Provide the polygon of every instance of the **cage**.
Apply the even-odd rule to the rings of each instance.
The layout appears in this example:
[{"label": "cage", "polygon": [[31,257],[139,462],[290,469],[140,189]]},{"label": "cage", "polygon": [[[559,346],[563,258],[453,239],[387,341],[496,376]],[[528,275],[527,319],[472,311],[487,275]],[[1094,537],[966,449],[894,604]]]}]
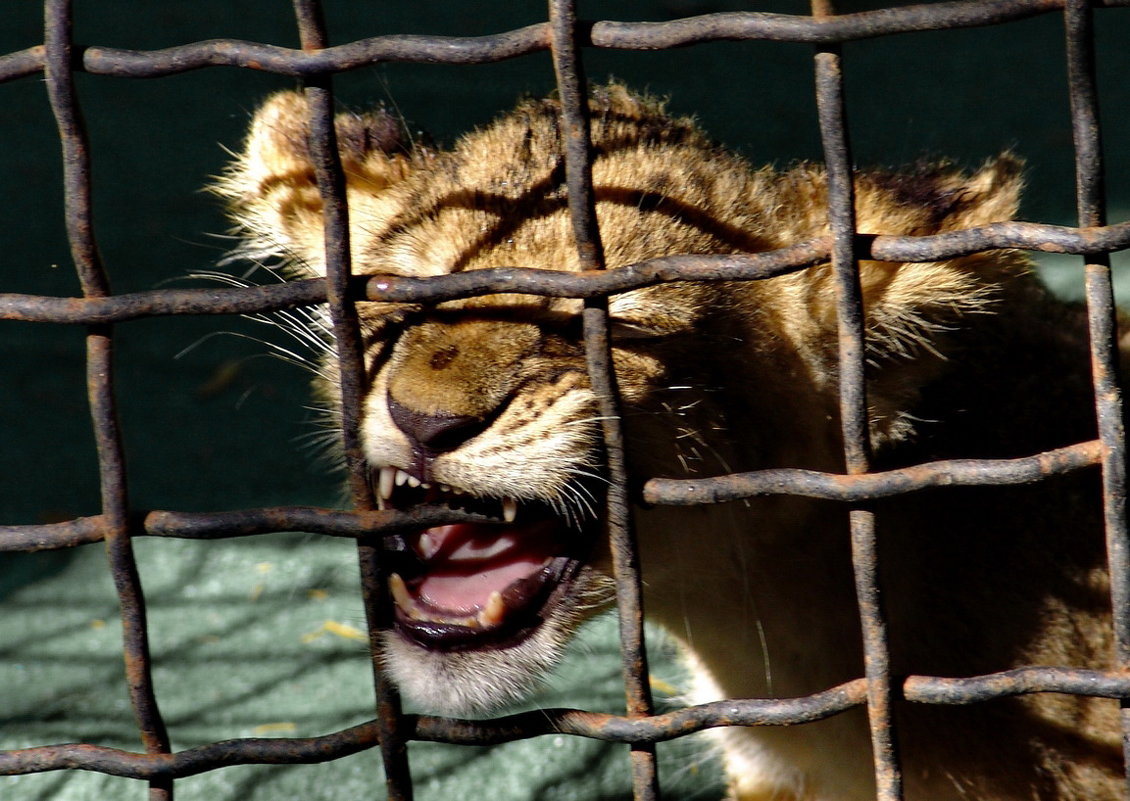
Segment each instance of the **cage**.
[{"label": "cage", "polygon": [[[7,633],[3,646],[12,700],[0,765],[13,798],[62,797],[68,769],[113,778],[115,790],[147,786],[152,799],[225,791],[193,782],[232,766],[293,766],[294,794],[333,798],[335,789],[312,765],[340,758],[392,798],[411,798],[422,772],[409,766],[407,743],[427,741],[479,746],[544,735],[557,749],[566,734],[592,741],[601,750],[573,751],[560,783],[596,797],[628,792],[624,783],[583,785],[586,764],[617,764],[636,798],[658,797],[655,744],[710,726],[797,723],[861,704],[869,711],[880,799],[901,797],[890,710],[892,696],[930,703],[970,703],[1025,691],[1130,696],[1121,673],[1044,667],[962,680],[890,676],[873,557],[875,541],[867,500],[932,484],[1011,482],[1101,464],[1120,665],[1129,659],[1123,439],[1112,352],[1095,347],[1096,394],[1105,426],[1099,440],[1013,462],[929,465],[892,473],[868,473],[853,263],[859,258],[928,260],[942,254],[1008,247],[1065,255],[1086,266],[1086,298],[1100,345],[1113,323],[1110,257],[1130,244],[1127,224],[1107,224],[1103,175],[1126,175],[1123,69],[1127,24],[1119,2],[966,2],[874,8],[747,10],[716,5],[655,5],[643,22],[579,21],[570,2],[512,9],[490,19],[471,9],[396,19],[379,11],[297,0],[290,15],[266,3],[246,14],[194,3],[103,7],[50,0],[41,9],[21,6],[0,50],[0,78],[9,94],[4,169],[11,196],[3,226],[10,264],[0,296],[8,406],[6,520],[0,520]],[[477,722],[404,713],[378,670],[372,716],[305,737],[303,724],[269,718],[233,737],[241,696],[271,697],[269,687],[312,693],[333,711],[335,671],[365,665],[366,621],[382,616],[374,537],[400,522],[373,510],[356,445],[356,408],[361,390],[353,302],[386,297],[389,288],[351,279],[341,243],[342,206],[331,137],[334,95],[408,97],[441,135],[484,121],[518,91],[560,90],[566,115],[583,132],[583,77],[610,71],[647,83],[654,74],[686,109],[708,82],[726,87],[701,113],[707,127],[746,144],[754,158],[822,158],[830,173],[833,236],[816,252],[785,251],[665,276],[710,280],[757,275],[829,258],[843,276],[843,406],[848,476],[805,477],[766,473],[693,485],[650,480],[642,490],[649,503],[684,502],[690,492],[720,498],[776,488],[839,500],[850,507],[868,667],[857,683],[796,701],[749,700],[657,712],[649,688],[630,528],[621,529],[620,634],[627,713],[562,707]],[[220,290],[182,285],[177,278],[213,262],[224,243],[202,247],[198,231],[223,228],[196,189],[224,160],[214,141],[236,142],[248,108],[269,88],[298,81],[312,99],[324,195],[331,209],[329,279]],[[1015,223],[946,238],[859,237],[853,230],[849,176],[856,161],[911,161],[924,149],[971,157],[1011,146],[1034,153],[1035,217],[1063,224]],[[283,367],[199,357],[221,325],[253,338],[234,318],[317,303],[332,308],[345,380],[345,447],[352,511],[323,508],[336,480],[295,458],[287,441],[301,428],[278,409],[301,407],[302,383]],[[215,690],[246,654],[209,646],[240,640],[257,648],[259,669],[278,660],[262,622],[262,598],[278,598],[268,614],[329,662],[314,691],[300,673],[312,660],[301,649],[280,669]],[[579,247],[599,267],[586,185],[587,142],[582,134],[567,155]],[[471,108],[454,109],[429,70],[477,76],[485,87]],[[630,502],[614,425],[605,434],[617,481],[610,502],[622,518]],[[290,530],[312,534],[282,539],[264,556],[220,546]],[[592,278],[593,342],[599,344],[602,298],[619,278]],[[227,560],[238,564],[239,593],[227,596],[208,582]],[[118,747],[127,697],[143,750]],[[316,605],[355,584],[361,590],[330,620]],[[433,298],[464,290],[455,281],[401,290]],[[457,772],[449,748],[427,762],[436,775]],[[312,541],[333,537],[335,550],[323,559],[305,555]],[[566,790],[526,786],[514,797],[565,797]],[[249,797],[258,779],[234,780],[229,797]],[[217,396],[232,405],[245,393],[237,414],[214,416]],[[249,434],[253,421],[284,427],[266,438]],[[212,156],[185,158],[187,140],[212,148]],[[55,170],[62,145],[62,174],[43,187],[43,163]],[[293,619],[282,608],[297,594],[308,602]],[[181,618],[199,621],[170,637],[161,630]],[[342,567],[342,555],[356,543],[356,575]],[[75,665],[96,665],[93,681],[65,671]],[[221,604],[240,611],[231,620],[208,619]],[[1126,188],[1112,180],[1110,198],[1125,203]],[[106,551],[103,565],[87,556],[98,542]],[[1110,147],[1105,172],[1099,138],[1104,130]],[[547,282],[538,292],[581,292]],[[504,757],[481,769],[489,783]],[[442,781],[416,794],[452,792]],[[194,713],[219,709],[206,727]],[[964,70],[963,92],[948,82]]]}]

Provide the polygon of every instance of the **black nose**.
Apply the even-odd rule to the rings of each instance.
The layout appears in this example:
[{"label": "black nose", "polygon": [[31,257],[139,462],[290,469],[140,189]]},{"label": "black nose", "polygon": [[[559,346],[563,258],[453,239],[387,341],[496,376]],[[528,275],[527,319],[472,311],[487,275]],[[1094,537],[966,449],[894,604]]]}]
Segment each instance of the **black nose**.
[{"label": "black nose", "polygon": [[426,414],[407,408],[388,395],[387,403],[391,418],[395,424],[419,449],[431,453],[440,453],[450,451],[455,449],[484,430],[490,422],[474,416],[449,414]]}]

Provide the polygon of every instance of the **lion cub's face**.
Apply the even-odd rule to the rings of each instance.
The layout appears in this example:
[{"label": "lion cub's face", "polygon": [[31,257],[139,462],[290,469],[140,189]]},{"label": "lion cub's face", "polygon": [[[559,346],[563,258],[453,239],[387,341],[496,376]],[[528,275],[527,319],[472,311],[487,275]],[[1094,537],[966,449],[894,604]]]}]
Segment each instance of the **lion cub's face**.
[{"label": "lion cub's face", "polygon": [[[442,503],[484,514],[496,522],[439,526],[412,533],[387,555],[396,622],[384,635],[386,667],[407,694],[433,709],[456,713],[486,708],[519,696],[554,663],[573,628],[612,597],[602,523],[604,481],[597,406],[585,369],[580,324],[581,301],[518,295],[492,295],[430,306],[360,303],[370,384],[364,404],[363,443],[377,496],[386,509]],[[629,438],[629,459],[644,475],[749,469],[751,460],[828,467],[817,452],[827,445],[834,391],[834,352],[830,350],[831,295],[825,270],[774,280],[774,287],[670,284],[615,296],[610,300],[615,365]],[[532,101],[442,153],[402,147],[396,125],[381,114],[339,117],[338,132],[348,184],[354,272],[424,277],[491,267],[523,266],[566,271],[579,269],[565,202],[556,106]],[[759,172],[710,143],[690,122],[666,117],[658,106],[612,86],[593,98],[594,180],[607,259],[611,268],[671,254],[753,252],[823,233],[822,175],[802,169],[785,177]],[[321,206],[305,142],[306,108],[300,94],[275,95],[257,114],[245,149],[217,190],[232,201],[251,257],[281,259],[298,275],[323,272]],[[894,331],[870,353],[876,363],[893,364],[917,349],[916,336],[986,302],[977,273],[963,265],[932,265],[923,303],[915,305],[921,277],[875,265],[865,280],[874,332]],[[922,230],[966,223],[963,202],[1011,182],[1007,165],[985,170],[978,186],[935,175],[933,207],[875,215],[874,229]],[[890,409],[875,401],[876,437],[897,429],[896,406],[914,388],[902,378],[889,380]],[[862,226],[871,198],[900,191],[877,182],[859,187]],[[791,428],[769,416],[769,408],[820,421]],[[1004,216],[1015,195],[1014,188],[986,214]],[[648,591],[663,593],[661,576],[652,574]],[[929,372],[931,360],[917,359],[915,371]]]},{"label": "lion cub's face", "polygon": [[[456,712],[487,708],[519,696],[554,663],[575,625],[612,599],[601,521],[605,483],[596,404],[585,369],[579,300],[497,294],[429,307],[366,302],[359,306],[370,379],[361,437],[381,507],[404,509],[421,503],[444,504],[484,514],[498,522],[439,526],[404,537],[401,548],[387,554],[396,621],[385,638],[387,668],[408,695],[433,708]],[[338,123],[349,187],[355,272],[425,276],[498,265],[578,270],[564,198],[554,107],[531,102],[502,123],[465,139],[451,153],[403,152],[384,116],[342,117]],[[300,272],[322,270],[320,206],[304,141],[306,107],[298,94],[273,97],[256,116],[246,152],[220,188],[237,202],[240,221],[254,237],[248,250],[280,254]],[[696,297],[707,289],[669,286],[621,296],[611,302],[616,366],[625,401],[638,414],[654,414],[675,377],[664,370],[681,338],[699,324]],[[658,212],[665,189],[630,175],[641,142],[629,140],[603,164],[626,179],[621,195],[602,208],[602,219],[616,223],[623,235],[605,236],[612,263],[627,263],[673,252],[718,250],[718,235],[672,217],[679,207]],[[638,123],[639,102],[620,94],[605,100],[608,118],[600,128],[624,132]],[[698,133],[682,122],[651,134],[699,146]]]}]

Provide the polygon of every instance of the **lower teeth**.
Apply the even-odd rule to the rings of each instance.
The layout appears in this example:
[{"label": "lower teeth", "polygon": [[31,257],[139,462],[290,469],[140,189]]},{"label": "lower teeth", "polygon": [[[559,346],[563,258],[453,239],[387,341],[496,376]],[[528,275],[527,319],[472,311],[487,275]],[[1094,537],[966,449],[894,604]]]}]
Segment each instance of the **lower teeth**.
[{"label": "lower teeth", "polygon": [[498,591],[493,591],[489,597],[485,606],[474,615],[460,616],[447,616],[431,614],[421,609],[411,596],[403,579],[398,573],[391,573],[388,580],[388,586],[394,602],[399,608],[413,620],[472,628],[491,628],[500,624],[504,619],[506,608],[505,602]]}]

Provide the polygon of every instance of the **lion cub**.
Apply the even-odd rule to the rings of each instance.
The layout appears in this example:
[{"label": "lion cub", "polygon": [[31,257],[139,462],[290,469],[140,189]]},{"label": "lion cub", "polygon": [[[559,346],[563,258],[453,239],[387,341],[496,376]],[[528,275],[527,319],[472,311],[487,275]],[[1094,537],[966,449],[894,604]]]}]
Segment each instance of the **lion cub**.
[{"label": "lion cub", "polygon": [[[453,714],[482,711],[519,698],[553,667],[577,625],[613,602],[609,554],[602,527],[603,464],[595,400],[584,367],[577,300],[497,294],[436,304],[360,303],[369,375],[362,435],[374,487],[386,509],[442,503],[490,515],[497,523],[445,525],[407,535],[387,556],[396,619],[382,637],[385,668],[409,697],[431,711]],[[841,471],[833,281],[827,265],[768,280],[726,284],[672,283],[611,297],[613,348],[632,468],[636,476],[693,477],[782,466]],[[1020,252],[1000,251],[933,263],[862,263],[871,428],[878,469],[950,457],[1017,457],[1095,437],[1082,312],[1047,296]],[[1094,471],[1023,488],[955,488],[925,492],[876,505],[895,674],[968,676],[1029,664],[1107,667],[1110,663],[1109,604]],[[728,505],[637,510],[647,612],[683,643],[696,680],[693,699],[802,696],[863,675],[845,512],[836,504],[777,496]],[[348,182],[353,268],[358,273],[426,277],[499,266],[579,270],[566,207],[558,107],[554,100],[532,100],[444,151],[411,145],[384,113],[340,115],[337,132]],[[610,85],[591,97],[597,211],[610,268],[673,254],[725,254],[772,250],[827,233],[825,176],[818,166],[759,170],[708,140],[690,120],[667,116],[659,103]],[[961,707],[900,704],[896,712],[908,799],[1112,799],[1122,797],[1116,701],[1047,695]],[[244,149],[219,184],[242,230],[248,257],[284,264],[294,277],[324,272],[321,206],[306,142],[306,106],[301,94],[281,92],[258,110]],[[719,734],[735,798],[850,801],[875,797],[866,717],[859,709],[818,723],[786,728],[726,729]],[[1020,187],[1017,162],[1005,156],[968,175],[945,166],[857,175],[857,225],[863,233],[924,235],[1011,219]]]}]

